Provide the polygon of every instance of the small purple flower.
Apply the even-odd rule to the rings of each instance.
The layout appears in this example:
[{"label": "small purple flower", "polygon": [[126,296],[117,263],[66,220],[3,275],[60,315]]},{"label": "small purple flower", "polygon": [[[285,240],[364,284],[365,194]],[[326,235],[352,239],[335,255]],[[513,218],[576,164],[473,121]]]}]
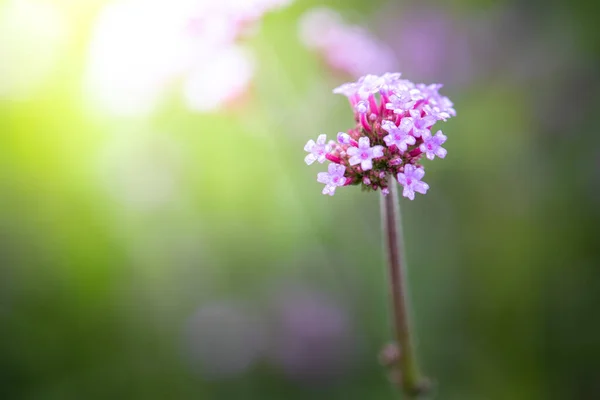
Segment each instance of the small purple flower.
[{"label": "small purple flower", "polygon": [[430,85],[420,84],[416,87],[424,94],[429,106],[429,110],[424,110],[430,115],[434,115],[429,113],[432,112],[444,118],[437,118],[445,120],[451,116],[456,116],[456,112],[451,101],[447,97],[440,94],[439,91],[443,86],[442,84],[432,84]]},{"label": "small purple flower", "polygon": [[439,90],[444,86],[441,84],[433,83],[435,84],[428,84],[430,85],[422,84],[417,84],[416,86],[426,97],[433,98],[440,97]]},{"label": "small purple flower", "polygon": [[317,177],[317,181],[321,183],[326,184],[322,192],[324,195],[328,195],[333,196],[335,192],[336,187],[340,186],[344,186],[346,183],[346,179],[344,176],[346,168],[342,165],[331,163],[328,167],[328,172],[322,172],[318,173]]},{"label": "small purple flower", "polygon": [[401,73],[386,73],[382,75],[381,79],[382,85],[382,89],[387,92],[390,89],[395,87],[400,79],[401,75]]},{"label": "small purple flower", "polygon": [[397,179],[400,184],[404,186],[403,192],[403,196],[409,198],[410,200],[414,200],[415,192],[426,194],[427,190],[429,189],[429,185],[426,183],[421,181],[425,173],[423,168],[415,168],[412,164],[407,164],[404,168],[404,173],[397,173]]},{"label": "small purple flower", "polygon": [[448,112],[441,110],[439,107],[428,104],[423,107],[423,109],[426,114],[435,118],[438,120],[441,120],[445,121],[451,117],[451,116]]},{"label": "small purple flower", "polygon": [[410,118],[406,118],[412,123],[413,135],[418,138],[419,137],[430,132],[430,128],[438,121],[435,117],[427,115],[421,117],[421,110],[410,110]]},{"label": "small purple flower", "polygon": [[310,153],[305,158],[306,165],[310,165],[316,161],[322,163],[326,160],[326,155],[330,150],[329,144],[326,144],[326,134],[322,134],[318,136],[316,143],[312,139],[308,141],[304,148],[304,150]]},{"label": "small purple flower", "polygon": [[436,101],[432,101],[432,104],[447,112],[452,116],[456,116],[456,112],[454,108],[453,107],[454,105],[452,101],[450,101],[448,97],[439,95],[435,100]]},{"label": "small purple flower", "polygon": [[442,133],[442,131],[438,131],[435,136],[432,136],[430,132],[428,132],[422,136],[423,140],[423,144],[421,144],[419,148],[421,152],[425,153],[428,159],[433,160],[436,156],[440,158],[444,158],[447,154],[447,150],[440,146],[447,140],[447,136]]},{"label": "small purple flower", "polygon": [[393,110],[394,113],[399,114],[403,113],[411,109],[415,106],[417,100],[420,100],[422,97],[419,90],[406,85],[400,85],[400,87],[395,89],[389,97],[390,102],[386,103],[386,109]]},{"label": "small purple flower", "polygon": [[384,82],[379,76],[375,75],[366,75],[358,80],[359,85],[360,84],[358,92],[361,98],[365,99],[369,97],[369,95],[373,94],[378,93]]},{"label": "small purple flower", "polygon": [[370,148],[370,141],[368,137],[361,137],[358,142],[358,148],[354,147],[348,148],[347,153],[350,157],[349,161],[350,165],[356,165],[360,163],[363,171],[366,171],[372,169],[372,159],[381,157],[384,155],[383,150],[383,146],[379,145],[374,146]]},{"label": "small purple flower", "polygon": [[409,134],[409,130],[403,129],[401,124],[401,127],[397,127],[392,121],[387,120],[382,123],[382,129],[388,132],[390,134],[383,138],[387,146],[390,147],[394,144],[401,152],[407,151],[408,145],[414,145],[416,141],[415,137]]}]

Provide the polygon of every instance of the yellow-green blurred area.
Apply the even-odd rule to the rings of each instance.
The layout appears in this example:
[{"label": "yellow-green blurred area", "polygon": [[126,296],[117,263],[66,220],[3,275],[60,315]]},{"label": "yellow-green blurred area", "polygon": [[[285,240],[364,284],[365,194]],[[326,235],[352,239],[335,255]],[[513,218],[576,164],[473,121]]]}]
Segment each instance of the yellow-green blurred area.
[{"label": "yellow-green blurred area", "polygon": [[[169,82],[149,114],[119,115],[98,104],[86,84],[97,20],[111,1],[9,0],[0,1],[0,399],[387,399],[398,398],[376,356],[391,337],[385,269],[379,219],[379,193],[363,193],[356,187],[339,187],[334,197],[323,196],[315,176],[325,165],[304,165],[304,143],[326,132],[329,139],[353,126],[352,113],[344,97],[331,94],[331,89],[354,78],[329,68],[323,58],[304,46],[298,36],[298,20],[306,10],[323,5],[336,10],[349,22],[366,28],[396,51],[400,69],[408,80],[445,83],[443,93],[454,101],[458,117],[435,126],[448,136],[448,157],[424,162],[431,191],[413,201],[401,200],[413,313],[422,368],[435,382],[435,398],[442,400],[600,399],[600,250],[600,141],[595,118],[600,108],[598,5],[590,1],[325,1],[299,0],[264,15],[239,42],[254,59],[254,75],[244,93],[215,110],[199,112],[187,107],[181,94],[181,76]],[[112,31],[117,37],[131,34],[140,15],[131,14],[131,30]]]}]

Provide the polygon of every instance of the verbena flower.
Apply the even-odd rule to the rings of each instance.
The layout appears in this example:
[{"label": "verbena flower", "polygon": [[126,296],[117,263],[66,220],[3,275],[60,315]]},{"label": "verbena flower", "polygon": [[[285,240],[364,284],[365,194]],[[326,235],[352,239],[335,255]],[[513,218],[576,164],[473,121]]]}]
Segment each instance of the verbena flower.
[{"label": "verbena flower", "polygon": [[317,162],[322,163],[326,160],[326,155],[330,150],[331,146],[326,143],[326,134],[322,134],[318,137],[316,142],[311,139],[307,143],[304,148],[305,152],[306,151],[310,153],[305,157],[305,161],[307,165],[311,165],[315,161],[319,161]]},{"label": "verbena flower", "polygon": [[406,129],[405,124],[403,124],[399,127],[392,121],[387,120],[382,122],[382,128],[390,134],[383,138],[385,143],[388,147],[395,146],[402,151],[407,151],[408,145],[414,145],[416,141],[415,137],[410,134],[410,129]]},{"label": "verbena flower", "polygon": [[419,149],[424,153],[428,159],[433,160],[435,156],[440,158],[444,158],[447,153],[446,149],[442,148],[441,145],[445,142],[447,138],[442,132],[443,131],[438,131],[434,137],[429,131],[423,134],[423,144],[420,145]]},{"label": "verbena flower", "polygon": [[423,194],[425,194],[429,188],[428,184],[421,181],[425,173],[423,168],[417,168],[410,164],[405,166],[404,171],[397,174],[397,178],[399,183],[404,187],[403,192],[403,196],[413,200],[416,192]]},{"label": "verbena flower", "polygon": [[304,148],[310,153],[305,159],[306,163],[330,161],[328,172],[318,174],[318,181],[325,184],[323,194],[333,195],[338,186],[359,185],[366,190],[381,190],[384,195],[389,193],[387,177],[392,176],[404,187],[403,196],[413,200],[416,192],[424,195],[430,187],[421,180],[425,173],[420,161],[424,156],[431,160],[446,157],[447,151],[441,146],[448,139],[440,130],[434,135],[430,132],[437,121],[444,121],[456,115],[452,101],[439,93],[440,85],[415,84],[400,77],[400,73],[387,73],[381,76],[367,75],[360,78],[355,82],[345,83],[332,91],[337,94],[341,94],[347,97],[354,114],[355,126],[348,130],[337,134],[337,142],[331,141],[327,143],[325,135],[320,135],[316,142],[310,140]]},{"label": "verbena flower", "polygon": [[320,172],[317,177],[317,181],[326,185],[322,192],[323,194],[327,194],[331,196],[335,193],[336,187],[340,186],[344,186],[346,183],[346,178],[344,177],[345,171],[345,167],[341,165],[331,163],[328,167],[328,172]]},{"label": "verbena flower", "polygon": [[368,137],[361,137],[358,142],[358,147],[352,147],[348,148],[347,153],[350,157],[349,162],[352,166],[360,164],[363,171],[366,171],[372,169],[372,159],[377,158],[383,157],[383,146],[378,145],[371,147],[370,145],[370,141]]}]

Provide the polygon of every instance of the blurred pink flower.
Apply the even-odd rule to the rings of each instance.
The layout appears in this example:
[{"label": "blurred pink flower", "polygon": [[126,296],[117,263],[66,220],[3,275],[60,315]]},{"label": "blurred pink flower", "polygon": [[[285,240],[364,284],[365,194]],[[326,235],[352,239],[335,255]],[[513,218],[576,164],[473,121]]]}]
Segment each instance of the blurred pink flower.
[{"label": "blurred pink flower", "polygon": [[461,83],[472,79],[473,66],[469,29],[470,21],[458,19],[442,8],[431,8],[423,5],[411,6],[396,6],[395,4],[384,8],[376,14],[377,26],[384,38],[389,38],[388,42],[395,53],[399,55],[399,69],[416,79],[425,81],[434,80],[442,80],[449,84]]},{"label": "blurred pink flower", "polygon": [[271,361],[278,367],[291,379],[307,383],[326,383],[347,373],[356,363],[359,350],[356,328],[352,324],[347,310],[339,305],[323,293],[315,292],[302,288],[298,288],[281,294],[275,299],[275,314],[273,338],[271,346]]},{"label": "blurred pink flower", "polygon": [[193,111],[212,111],[244,92],[252,77],[254,70],[252,58],[236,45],[236,40],[250,23],[256,22],[266,12],[290,2],[282,0],[223,0],[219,1],[191,0],[126,0],[108,4],[101,12],[95,26],[91,43],[86,78],[87,87],[92,96],[107,109],[117,114],[142,115],[151,112],[157,105],[166,89],[183,78],[186,101]]},{"label": "blurred pink flower", "polygon": [[189,109],[201,112],[215,111],[221,106],[238,97],[246,91],[252,79],[254,72],[254,60],[251,53],[236,45],[231,45],[216,51],[211,58],[204,63],[200,63],[189,72],[184,83],[184,92],[186,103]]},{"label": "blurred pink flower", "polygon": [[396,57],[391,49],[367,30],[362,27],[345,23],[338,13],[328,8],[315,8],[305,13],[301,18],[299,24],[299,35],[306,47],[317,52],[329,66],[336,70],[347,73],[354,78],[370,73],[383,73],[384,71],[397,69],[397,61]]}]

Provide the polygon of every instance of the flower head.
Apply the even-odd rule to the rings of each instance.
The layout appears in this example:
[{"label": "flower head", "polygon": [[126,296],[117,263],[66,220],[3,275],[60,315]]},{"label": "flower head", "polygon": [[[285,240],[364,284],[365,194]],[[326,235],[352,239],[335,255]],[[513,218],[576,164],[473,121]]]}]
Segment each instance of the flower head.
[{"label": "flower head", "polygon": [[355,126],[348,130],[337,134],[337,141],[326,142],[326,135],[320,135],[316,143],[310,139],[304,149],[310,153],[305,160],[309,165],[315,161],[324,162],[325,158],[333,163],[329,165],[328,172],[318,174],[318,181],[325,184],[324,194],[333,195],[337,186],[359,185],[366,190],[381,190],[384,195],[389,193],[389,177],[395,177],[404,188],[403,195],[413,201],[416,192],[425,194],[430,187],[420,180],[424,177],[424,169],[419,163],[425,157],[432,160],[436,157],[444,158],[448,152],[441,145],[448,139],[440,130],[433,136],[431,130],[436,123],[456,115],[452,102],[438,92],[442,85],[415,84],[400,77],[400,73],[387,73],[381,76],[367,75],[354,82],[344,84],[335,89],[334,93],[344,94],[348,99],[354,114]]}]

